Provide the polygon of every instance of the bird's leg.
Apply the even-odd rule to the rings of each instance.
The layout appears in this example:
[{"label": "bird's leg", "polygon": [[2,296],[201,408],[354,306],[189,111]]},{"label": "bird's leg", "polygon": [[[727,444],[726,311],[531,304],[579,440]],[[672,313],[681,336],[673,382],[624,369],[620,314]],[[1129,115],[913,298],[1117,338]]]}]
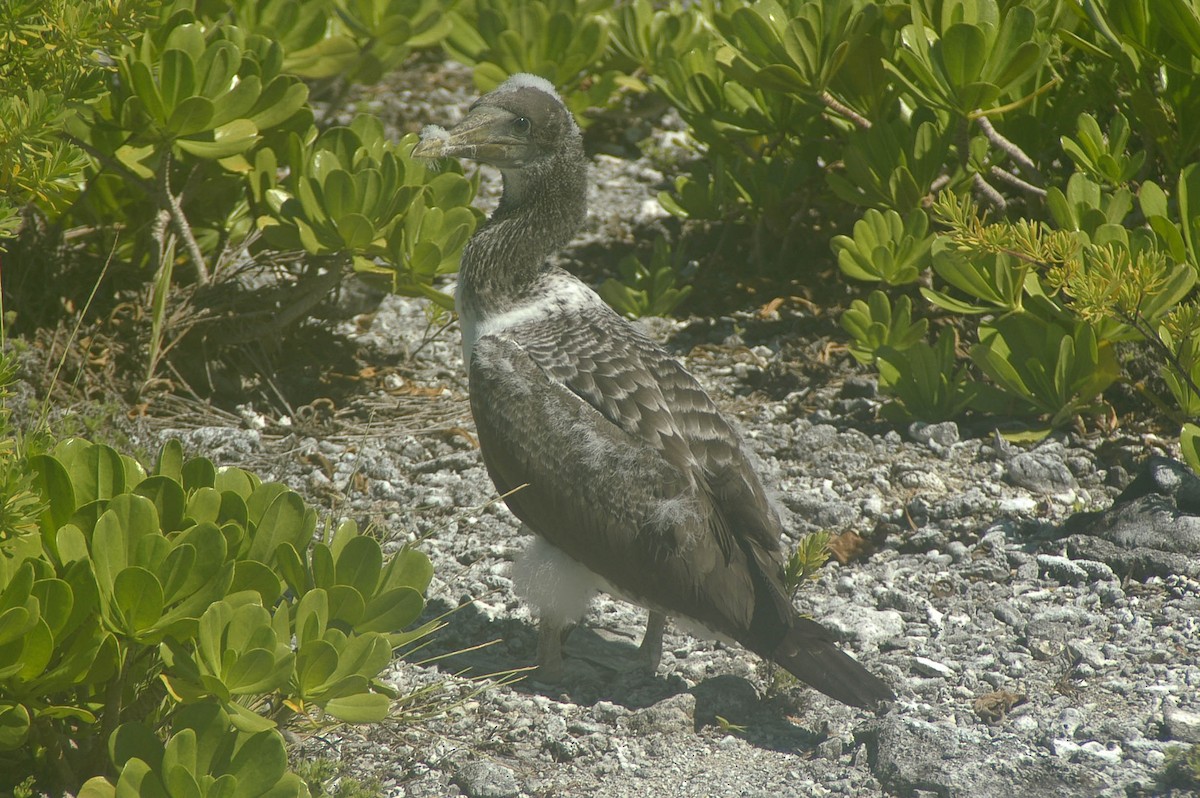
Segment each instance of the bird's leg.
[{"label": "bird's leg", "polygon": [[663,638],[666,622],[666,614],[655,610],[650,610],[645,634],[639,648],[639,653],[645,661],[651,675],[656,672],[660,663],[663,649]]},{"label": "bird's leg", "polygon": [[572,626],[562,624],[561,621],[553,622],[546,618],[541,618],[539,626],[537,677],[538,681],[552,684],[561,681],[564,672],[562,650],[562,645]]}]

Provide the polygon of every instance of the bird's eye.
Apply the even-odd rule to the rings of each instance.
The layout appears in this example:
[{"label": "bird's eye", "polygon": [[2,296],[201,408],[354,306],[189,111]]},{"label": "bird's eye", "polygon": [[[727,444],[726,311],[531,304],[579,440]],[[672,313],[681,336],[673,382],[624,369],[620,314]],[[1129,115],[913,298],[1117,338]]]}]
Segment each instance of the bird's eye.
[{"label": "bird's eye", "polygon": [[525,117],[518,117],[513,120],[512,125],[514,131],[519,134],[522,135],[528,134],[531,128],[531,123],[529,119]]}]

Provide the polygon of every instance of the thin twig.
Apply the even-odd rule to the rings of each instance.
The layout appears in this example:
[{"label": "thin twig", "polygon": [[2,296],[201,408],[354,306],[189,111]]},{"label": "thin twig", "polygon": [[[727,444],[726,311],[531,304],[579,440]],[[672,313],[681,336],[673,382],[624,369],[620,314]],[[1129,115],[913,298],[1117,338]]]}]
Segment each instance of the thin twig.
[{"label": "thin twig", "polygon": [[1046,190],[1025,181],[1010,172],[994,165],[990,169],[989,173],[994,177],[1005,182],[1014,187],[1036,196],[1043,199],[1047,194]]},{"label": "thin twig", "polygon": [[1189,369],[1185,367],[1176,354],[1162,339],[1158,332],[1151,327],[1140,310],[1132,312],[1124,311],[1117,311],[1116,316],[1142,334],[1151,347],[1159,352],[1178,375],[1182,377],[1190,389],[1195,395],[1200,396],[1200,386],[1193,380]]},{"label": "thin twig", "polygon": [[1045,179],[1033,161],[1020,147],[997,131],[986,116],[981,115],[974,118],[976,123],[991,143],[1004,152],[1017,163],[1022,170],[1038,183],[1044,183]]},{"label": "thin twig", "polygon": [[869,129],[873,126],[871,122],[853,109],[839,101],[829,91],[824,91],[818,96],[822,103],[835,112],[843,116],[851,121],[860,128],[865,129]]},{"label": "thin twig", "polygon": [[171,191],[169,175],[173,160],[169,149],[163,152],[160,179],[160,197],[170,214],[176,233],[183,242],[194,265],[198,284],[207,285],[211,279],[202,253],[183,212],[179,200]]}]

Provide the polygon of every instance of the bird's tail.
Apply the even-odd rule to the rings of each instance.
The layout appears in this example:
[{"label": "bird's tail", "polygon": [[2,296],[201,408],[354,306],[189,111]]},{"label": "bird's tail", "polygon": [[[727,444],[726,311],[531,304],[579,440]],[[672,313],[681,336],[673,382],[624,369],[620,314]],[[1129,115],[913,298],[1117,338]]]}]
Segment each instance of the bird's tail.
[{"label": "bird's tail", "polygon": [[797,614],[778,582],[770,577],[772,562],[764,551],[756,550],[752,562],[752,574],[756,584],[756,600],[748,636],[741,642],[753,651],[776,662],[797,678],[830,697],[847,705],[875,710],[881,704],[896,700],[893,691],[857,661],[836,646],[832,634],[820,623]]},{"label": "bird's tail", "polygon": [[763,652],[797,678],[834,699],[851,706],[874,709],[883,703],[894,701],[896,696],[889,687],[857,661],[841,650],[831,641],[829,631],[814,621],[804,618],[797,618],[773,651]]}]

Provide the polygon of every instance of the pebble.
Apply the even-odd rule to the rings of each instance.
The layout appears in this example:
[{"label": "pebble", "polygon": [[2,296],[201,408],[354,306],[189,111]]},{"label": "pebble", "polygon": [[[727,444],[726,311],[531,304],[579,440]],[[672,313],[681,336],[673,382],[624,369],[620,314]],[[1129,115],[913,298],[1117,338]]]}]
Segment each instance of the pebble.
[{"label": "pebble", "polygon": [[947,678],[954,675],[954,669],[940,662],[924,657],[916,656],[913,660],[913,670],[916,672],[926,676]]}]

